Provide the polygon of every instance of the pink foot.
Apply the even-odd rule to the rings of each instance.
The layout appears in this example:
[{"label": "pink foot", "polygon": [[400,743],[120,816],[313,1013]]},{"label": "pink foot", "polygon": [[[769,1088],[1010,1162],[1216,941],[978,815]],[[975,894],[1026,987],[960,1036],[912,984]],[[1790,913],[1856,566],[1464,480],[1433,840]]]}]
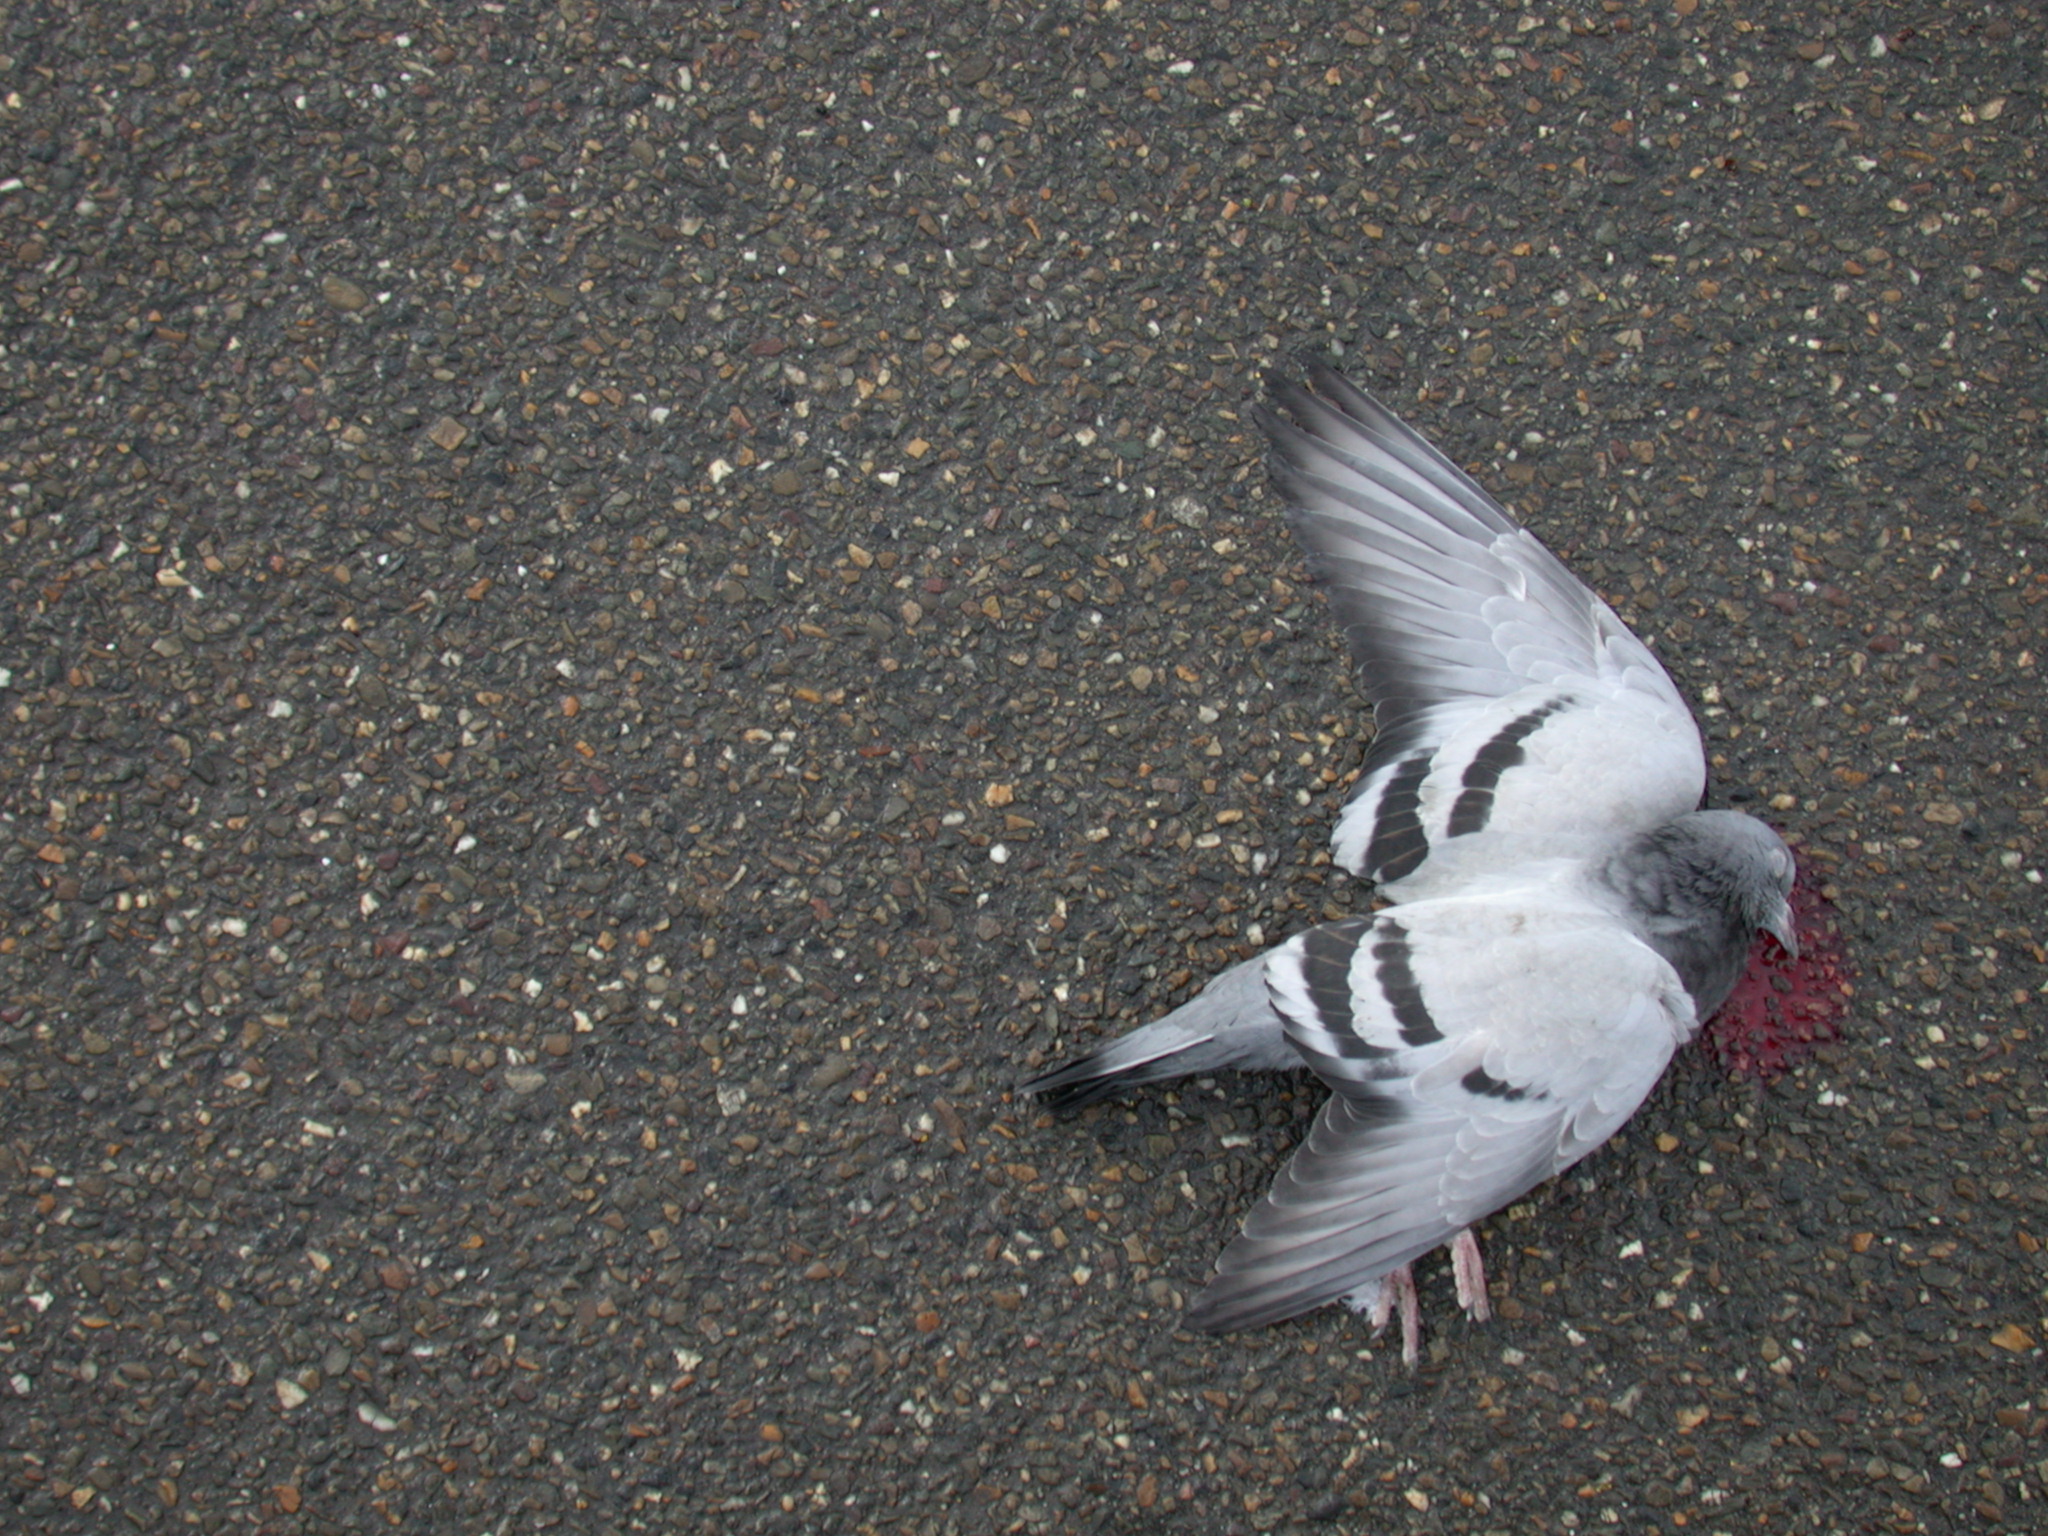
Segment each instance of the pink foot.
[{"label": "pink foot", "polygon": [[[1419,1301],[1411,1266],[1405,1264],[1382,1277],[1370,1290],[1363,1289],[1344,1298],[1354,1311],[1365,1314],[1377,1338],[1398,1313],[1401,1325],[1403,1364],[1412,1368],[1419,1362],[1421,1333]],[[1476,1238],[1469,1229],[1462,1229],[1449,1241],[1457,1303],[1474,1322],[1484,1323],[1490,1319],[1491,1311],[1482,1258]]]},{"label": "pink foot", "polygon": [[1482,1258],[1476,1239],[1468,1228],[1459,1230],[1450,1243],[1455,1288],[1458,1304],[1473,1321],[1483,1323],[1489,1320],[1491,1313]]},{"label": "pink foot", "polygon": [[1400,1316],[1402,1338],[1402,1357],[1404,1365],[1414,1367],[1419,1360],[1420,1328],[1419,1303],[1411,1266],[1404,1265],[1383,1277],[1377,1295],[1370,1304],[1368,1316],[1376,1337],[1386,1329],[1397,1308]]}]

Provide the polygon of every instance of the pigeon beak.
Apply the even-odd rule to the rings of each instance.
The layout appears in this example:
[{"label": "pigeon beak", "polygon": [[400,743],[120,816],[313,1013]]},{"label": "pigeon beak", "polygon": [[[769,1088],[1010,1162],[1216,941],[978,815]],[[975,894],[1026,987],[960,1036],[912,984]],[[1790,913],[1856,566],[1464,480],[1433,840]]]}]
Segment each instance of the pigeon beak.
[{"label": "pigeon beak", "polygon": [[1800,954],[1795,920],[1788,901],[1780,904],[1774,920],[1767,925],[1767,931],[1771,933],[1792,959],[1797,960]]}]

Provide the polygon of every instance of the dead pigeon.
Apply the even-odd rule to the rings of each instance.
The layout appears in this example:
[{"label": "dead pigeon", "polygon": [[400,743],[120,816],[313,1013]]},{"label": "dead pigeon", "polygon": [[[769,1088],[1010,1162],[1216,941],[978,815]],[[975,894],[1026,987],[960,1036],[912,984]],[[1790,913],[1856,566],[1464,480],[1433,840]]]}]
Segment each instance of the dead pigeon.
[{"label": "dead pigeon", "polygon": [[1219,1071],[1310,1068],[1333,1090],[1304,1142],[1218,1262],[1216,1276],[1185,1316],[1188,1327],[1219,1332],[1270,1324],[1342,1298],[1382,1327],[1398,1308],[1408,1362],[1420,1348],[1411,1261],[1449,1242],[1460,1305],[1483,1320],[1488,1293],[1471,1225],[1582,1159],[1630,1118],[1674,1055],[1734,988],[1759,929],[1795,954],[1792,853],[1764,823],[1736,812],[1700,810],[1706,767],[1696,722],[1662,666],[1613,612],[1466,475],[1375,399],[1325,365],[1311,365],[1305,379],[1273,382],[1274,409],[1258,413],[1293,525],[1340,621],[1377,726],[1357,787],[1333,834],[1339,864],[1377,886],[1383,909],[1313,928],[1217,977],[1199,996],[1167,1016],[1021,1086],[1058,1109],[1075,1108],[1142,1084]]}]

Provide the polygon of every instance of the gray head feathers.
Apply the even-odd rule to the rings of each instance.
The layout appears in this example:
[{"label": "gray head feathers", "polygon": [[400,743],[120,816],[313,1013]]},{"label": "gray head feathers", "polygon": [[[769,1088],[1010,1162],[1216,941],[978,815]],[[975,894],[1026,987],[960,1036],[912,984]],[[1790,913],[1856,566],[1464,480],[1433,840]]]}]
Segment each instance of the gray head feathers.
[{"label": "gray head feathers", "polygon": [[1632,838],[1607,861],[1601,877],[1623,900],[1625,916],[1680,974],[1702,1020],[1717,1010],[1739,978],[1754,932],[1769,931],[1793,955],[1798,951],[1789,897],[1796,871],[1793,856],[1776,832],[1762,822],[1741,813],[1716,810],[1683,815]]}]

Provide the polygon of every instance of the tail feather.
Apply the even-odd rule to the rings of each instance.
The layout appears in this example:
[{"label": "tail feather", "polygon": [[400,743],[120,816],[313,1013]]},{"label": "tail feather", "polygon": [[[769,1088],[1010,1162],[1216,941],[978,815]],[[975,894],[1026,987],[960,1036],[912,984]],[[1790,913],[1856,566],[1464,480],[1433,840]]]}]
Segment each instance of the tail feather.
[{"label": "tail feather", "polygon": [[1058,1112],[1072,1111],[1143,1085],[1224,1070],[1281,1070],[1305,1065],[1284,1036],[1280,1018],[1267,997],[1263,955],[1222,973],[1196,998],[1162,1018],[1021,1084],[1018,1091],[1039,1097]]},{"label": "tail feather", "polygon": [[1020,1085],[1020,1091],[1040,1098],[1056,1112],[1071,1112],[1151,1082],[1167,1081],[1206,1069],[1188,1064],[1189,1055],[1213,1043],[1213,1037],[1191,1035],[1177,1043],[1170,1041],[1140,1042],[1141,1030],[1079,1057]]}]

